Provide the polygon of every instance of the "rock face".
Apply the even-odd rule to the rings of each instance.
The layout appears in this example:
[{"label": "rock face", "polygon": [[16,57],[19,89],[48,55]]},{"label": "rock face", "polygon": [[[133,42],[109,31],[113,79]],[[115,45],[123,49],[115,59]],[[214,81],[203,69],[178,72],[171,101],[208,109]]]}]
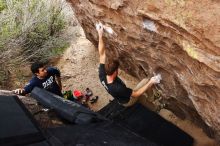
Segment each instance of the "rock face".
[{"label": "rock face", "polygon": [[70,0],[78,20],[85,32],[86,36],[93,44],[97,46],[98,36],[95,27],[96,22],[101,22],[107,26],[111,27],[115,32],[113,35],[106,33],[104,37],[107,50],[107,54],[108,58],[118,58],[121,64],[120,68],[139,79],[146,77],[150,77],[155,73],[161,73],[163,80],[158,88],[162,93],[163,98],[160,102],[166,105],[165,108],[169,109],[182,118],[186,118],[194,122],[205,130],[207,134],[214,137],[220,141],[220,1],[216,0],[167,0],[161,1],[157,0]]}]

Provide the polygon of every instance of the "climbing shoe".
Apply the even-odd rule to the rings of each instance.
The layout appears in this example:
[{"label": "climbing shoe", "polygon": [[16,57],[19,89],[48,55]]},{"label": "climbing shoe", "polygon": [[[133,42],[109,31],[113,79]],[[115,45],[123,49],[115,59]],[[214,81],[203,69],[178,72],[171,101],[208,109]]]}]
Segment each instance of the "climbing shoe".
[{"label": "climbing shoe", "polygon": [[85,96],[88,97],[92,96],[93,94],[93,92],[88,88],[86,88],[86,91]]},{"label": "climbing shoe", "polygon": [[97,96],[96,95],[94,99],[93,97],[90,101],[91,105],[92,104],[96,103],[99,97]]}]

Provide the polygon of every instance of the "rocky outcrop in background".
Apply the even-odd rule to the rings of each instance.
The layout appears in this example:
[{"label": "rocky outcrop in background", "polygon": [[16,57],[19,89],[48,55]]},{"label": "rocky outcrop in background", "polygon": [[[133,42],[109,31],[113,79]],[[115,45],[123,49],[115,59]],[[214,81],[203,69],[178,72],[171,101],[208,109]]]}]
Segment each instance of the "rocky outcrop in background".
[{"label": "rocky outcrop in background", "polygon": [[181,118],[186,118],[194,122],[205,130],[208,135],[214,137],[220,142],[220,1],[214,0],[205,0],[201,1],[197,0],[166,0],[162,1],[146,0],[68,0],[71,2],[77,18],[84,30],[87,38],[97,47],[98,36],[95,27],[96,22],[101,22],[113,30],[114,34],[105,33],[104,37],[107,49],[108,58],[119,58],[121,65],[121,69],[134,76],[139,79],[146,77],[150,77],[155,73],[161,73],[164,81],[157,87],[161,93],[163,98],[160,102],[165,105],[165,107],[173,112]]}]

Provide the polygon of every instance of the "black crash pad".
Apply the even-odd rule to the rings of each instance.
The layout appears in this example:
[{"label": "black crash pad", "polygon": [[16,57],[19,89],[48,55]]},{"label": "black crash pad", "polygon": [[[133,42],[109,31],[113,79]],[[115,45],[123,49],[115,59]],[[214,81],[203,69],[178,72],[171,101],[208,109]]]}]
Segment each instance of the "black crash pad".
[{"label": "black crash pad", "polygon": [[[111,102],[97,113],[95,113],[84,107],[78,104],[71,101],[66,100],[58,96],[39,88],[35,88],[32,92],[32,96],[38,100],[42,104],[47,107],[52,108],[64,118],[69,121],[75,123],[76,125],[65,126],[46,130],[46,134],[48,138],[50,143],[57,145],[97,145],[95,146],[104,145],[120,145],[125,146],[129,145],[162,146],[193,146],[193,141],[192,137],[171,123],[167,121],[155,113],[138,104],[128,108],[126,108],[118,104],[115,100]],[[84,123],[84,125],[79,125],[80,123]]]},{"label": "black crash pad", "polygon": [[0,123],[0,145],[19,145],[32,144],[36,142],[40,142],[40,141],[44,140],[44,136],[43,136],[41,131],[38,127],[35,120],[34,120],[29,112],[18,98],[17,96],[4,96],[0,95],[0,118],[1,116]]},{"label": "black crash pad", "polygon": [[117,125],[113,122],[105,121],[101,121],[103,122],[89,124],[81,125],[74,125],[56,128],[48,129],[46,133],[50,142],[53,143],[59,144],[61,146],[68,145],[68,146],[72,145],[77,146],[108,146],[163,146],[154,143],[126,129],[121,126]]},{"label": "black crash pad", "polygon": [[192,137],[177,127],[160,116],[156,113],[151,111],[140,104],[137,104],[131,107],[127,108],[124,107],[118,104],[117,100],[112,100],[109,104],[99,111],[100,114],[112,120],[118,124],[126,128],[127,128],[141,136],[158,144],[160,144],[166,146],[192,146],[194,141]]},{"label": "black crash pad", "polygon": [[107,120],[102,118],[104,117],[90,110],[75,102],[68,100],[65,99],[59,96],[40,88],[36,87],[32,90],[31,95],[34,98],[44,106],[54,110],[57,113],[64,119],[72,123],[81,124],[85,124],[95,122],[97,122],[101,120]]}]

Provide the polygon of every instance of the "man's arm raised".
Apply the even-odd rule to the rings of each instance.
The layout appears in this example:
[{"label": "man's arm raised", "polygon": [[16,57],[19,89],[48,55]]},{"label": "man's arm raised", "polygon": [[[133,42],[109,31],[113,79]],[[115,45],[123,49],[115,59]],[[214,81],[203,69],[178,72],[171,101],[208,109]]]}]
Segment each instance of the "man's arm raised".
[{"label": "man's arm raised", "polygon": [[99,24],[97,24],[96,28],[98,32],[99,38],[98,51],[99,49],[100,62],[101,64],[105,64],[106,55],[105,52],[105,48],[103,38],[102,39],[103,33],[103,26],[100,22]]}]

